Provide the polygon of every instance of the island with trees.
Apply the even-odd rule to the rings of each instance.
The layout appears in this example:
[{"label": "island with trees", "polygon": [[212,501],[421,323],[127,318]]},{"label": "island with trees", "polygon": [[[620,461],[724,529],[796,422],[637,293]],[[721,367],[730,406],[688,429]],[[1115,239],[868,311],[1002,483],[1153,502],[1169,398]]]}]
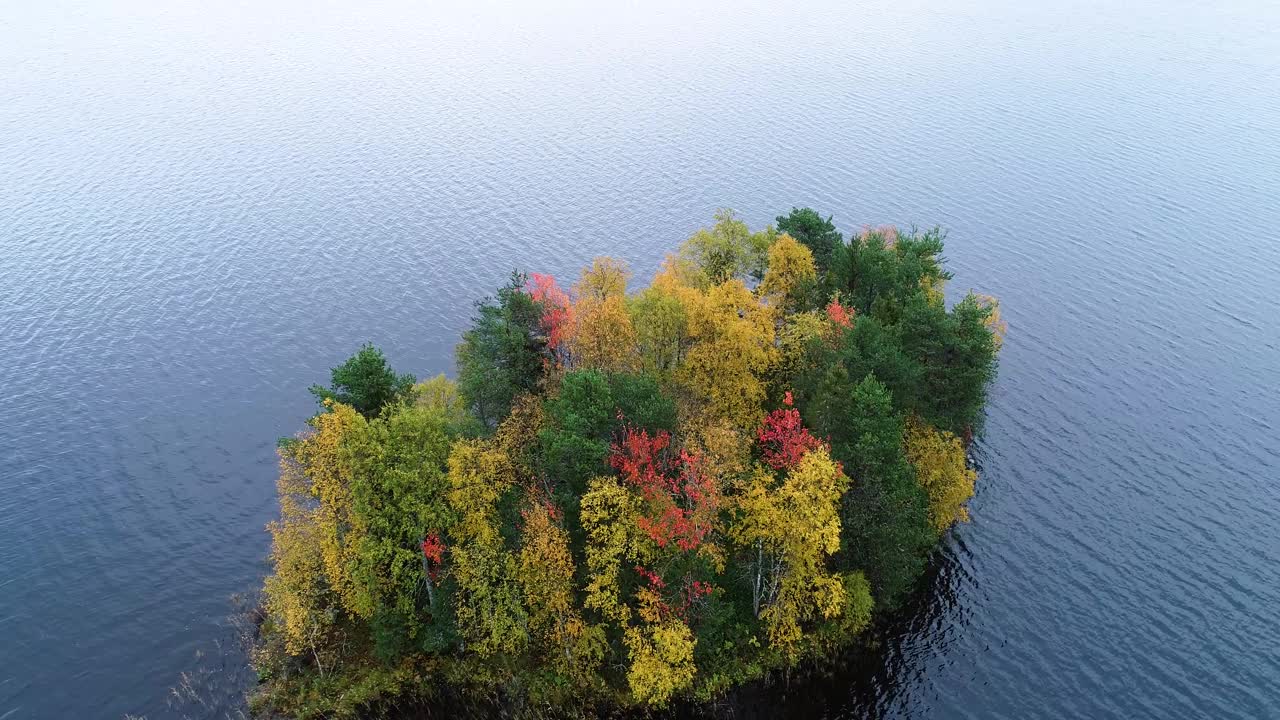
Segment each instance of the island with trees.
[{"label": "island with trees", "polygon": [[439,376],[423,382],[394,372],[371,344],[333,371],[331,387],[312,387],[320,408],[303,433],[280,441],[279,519],[270,525],[272,570],[265,580],[253,661],[261,679],[250,700],[257,712],[303,718],[359,717],[448,702],[499,703],[510,716],[574,715],[715,700],[737,685],[781,676],[799,664],[834,657],[910,594],[939,538],[966,515],[976,478],[965,451],[979,425],[1004,330],[995,299],[971,293],[947,305],[942,233],[865,228],[846,241],[829,217],[800,208],[757,233],[727,210],[670,254],[647,287],[634,292],[626,264],[598,257],[566,288],[544,274],[518,274],[478,307],[456,351],[457,380]]}]

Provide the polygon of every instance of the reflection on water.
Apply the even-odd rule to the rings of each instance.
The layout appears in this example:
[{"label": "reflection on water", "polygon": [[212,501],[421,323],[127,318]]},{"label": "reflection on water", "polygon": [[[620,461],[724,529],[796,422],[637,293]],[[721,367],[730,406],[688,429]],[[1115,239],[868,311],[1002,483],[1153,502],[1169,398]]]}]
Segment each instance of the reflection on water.
[{"label": "reflection on water", "polygon": [[[0,397],[0,718],[228,716],[251,675],[228,647],[228,597],[258,584],[274,505],[274,438],[294,432],[313,407],[305,389],[367,339],[384,346],[394,366],[424,376],[446,370],[472,303],[516,267],[566,276],[598,253],[621,256],[644,278],[668,250],[727,204],[757,227],[796,204],[832,212],[845,233],[864,223],[945,225],[955,293],[971,287],[1001,297],[1010,329],[978,453],[983,469],[969,524],[952,533],[916,606],[886,628],[884,644],[832,678],[757,697],[740,709],[833,717],[1269,717],[1280,697],[1280,537],[1273,529],[1280,512],[1280,375],[1280,202],[1280,4],[1250,0],[1225,5],[1177,0],[1048,4],[1008,0],[597,4],[584,2],[350,3],[54,0],[13,4],[0,32]],[[212,701],[170,704],[185,672],[216,680]]]}]

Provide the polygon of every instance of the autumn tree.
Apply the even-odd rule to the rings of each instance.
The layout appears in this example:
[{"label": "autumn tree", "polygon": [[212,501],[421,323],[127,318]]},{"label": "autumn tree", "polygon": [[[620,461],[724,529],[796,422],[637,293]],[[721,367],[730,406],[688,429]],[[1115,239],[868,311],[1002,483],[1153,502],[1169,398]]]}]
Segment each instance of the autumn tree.
[{"label": "autumn tree", "polygon": [[767,251],[777,234],[771,227],[755,233],[750,232],[745,222],[738,219],[732,210],[722,209],[715,214],[716,223],[712,227],[700,229],[681,245],[676,262],[696,272],[696,285],[703,288],[723,283],[731,279],[752,277],[758,280],[762,278],[767,264]]},{"label": "autumn tree", "polygon": [[281,445],[281,456],[297,464],[311,485],[310,492],[316,503],[314,514],[322,559],[329,586],[340,599],[345,611],[361,616],[366,607],[361,600],[353,572],[357,559],[359,545],[367,531],[367,525],[362,517],[353,512],[352,486],[354,469],[345,445],[351,436],[362,431],[368,422],[351,406],[329,400],[324,405],[329,411],[313,417],[309,422],[313,431],[294,442]]},{"label": "autumn tree", "polygon": [[[527,494],[522,514],[521,545],[517,561],[517,576],[526,606],[531,638],[550,664],[576,670],[589,669],[595,658],[575,658],[575,652],[586,628],[577,609],[574,584],[575,564],[570,550],[568,534],[560,524],[564,515],[547,496],[537,492]],[[586,659],[588,668],[575,667],[578,662]]]},{"label": "autumn tree", "polygon": [[642,511],[636,521],[638,529],[660,549],[674,547],[684,551],[696,550],[710,533],[719,508],[719,491],[713,478],[703,472],[699,458],[685,450],[677,450],[671,446],[671,435],[664,431],[651,435],[643,429],[627,427],[611,449],[609,461],[627,486],[636,490],[642,501]]},{"label": "autumn tree", "polygon": [[657,707],[665,706],[674,696],[692,686],[696,671],[694,656],[696,641],[688,625],[681,619],[666,611],[661,600],[652,591],[641,591],[639,615],[644,622],[627,628],[624,639],[631,662],[627,672],[627,679],[632,695],[638,702]]},{"label": "autumn tree", "polygon": [[597,612],[605,619],[625,626],[631,614],[622,597],[622,573],[624,560],[635,556],[637,544],[635,521],[638,515],[638,499],[613,477],[601,476],[591,480],[581,500],[581,523],[586,535],[587,584],[585,588],[584,608]]},{"label": "autumn tree", "polygon": [[808,304],[816,288],[817,277],[813,256],[809,248],[798,242],[789,235],[783,234],[775,240],[768,250],[768,268],[759,289],[760,294],[779,310],[792,311]]},{"label": "autumn tree", "polygon": [[358,615],[358,580],[353,571],[366,524],[353,510],[351,487],[353,468],[344,449],[348,439],[366,425],[365,419],[353,408],[330,399],[323,402],[326,411],[309,419],[310,432],[280,444],[280,475],[277,483],[280,505],[280,519],[271,524],[273,573],[264,582],[264,604],[268,614],[281,630],[285,653],[310,656],[322,676],[333,662],[344,617]]},{"label": "autumn tree", "polygon": [[815,438],[803,424],[799,411],[793,407],[792,393],[788,391],[784,395],[784,407],[769,413],[757,433],[763,461],[775,470],[781,470],[793,467],[809,452],[818,449],[825,444]]},{"label": "autumn tree", "polygon": [[787,314],[777,332],[778,362],[774,369],[775,383],[785,386],[807,370],[807,363],[812,356],[811,349],[815,344],[824,343],[834,345],[838,338],[837,330],[844,328],[830,319],[828,315],[817,311],[810,311]]},{"label": "autumn tree", "polygon": [[497,503],[514,482],[510,461],[494,442],[483,440],[458,440],[448,458],[449,506],[458,519],[449,532],[454,541],[451,547],[452,573],[458,588],[455,610],[458,625],[469,648],[481,656],[518,651],[526,645],[528,621],[521,595],[516,557],[505,549]]},{"label": "autumn tree", "polygon": [[998,353],[1002,347],[1004,338],[1008,330],[1008,325],[1001,315],[999,300],[992,295],[980,294],[974,294],[974,300],[979,308],[988,311],[983,323],[992,336],[994,350]]},{"label": "autumn tree", "polygon": [[652,433],[629,426],[611,449],[610,463],[623,480],[623,491],[633,491],[629,505],[635,530],[629,537],[630,559],[664,568],[667,574],[638,565],[633,569],[645,582],[636,591],[636,622],[625,627],[624,640],[631,663],[627,675],[632,694],[638,701],[655,706],[665,705],[673,695],[689,687],[693,681],[696,640],[688,623],[690,606],[712,590],[711,585],[696,577],[699,560],[715,563],[720,552],[707,542],[716,522],[721,504],[716,478],[706,473],[700,458],[687,450],[673,448],[669,432]]},{"label": "autumn tree", "polygon": [[700,417],[690,417],[682,424],[679,432],[685,449],[698,458],[701,471],[711,477],[726,481],[745,475],[750,466],[754,435],[733,423],[723,419],[708,420]]},{"label": "autumn tree", "polygon": [[560,288],[552,276],[538,273],[530,273],[525,291],[540,308],[540,324],[541,330],[546,339],[547,347],[554,357],[563,365],[569,364],[569,347],[568,342],[570,331],[573,325],[573,303],[568,293]]},{"label": "autumn tree", "polygon": [[805,622],[838,616],[845,606],[844,582],[826,569],[826,558],[838,551],[840,540],[839,500],[848,481],[823,446],[809,451],[786,470],[785,478],[779,484],[769,471],[757,471],[737,503],[737,519],[731,531],[736,541],[748,551],[754,613],[765,623],[771,644],[785,655],[795,657],[800,649]]},{"label": "autumn tree", "polygon": [[336,620],[341,616],[340,599],[332,590],[326,578],[321,527],[311,483],[298,462],[282,453],[279,479],[277,485],[280,503],[280,517],[268,526],[272,539],[271,559],[274,571],[264,581],[264,608],[283,638],[285,651],[292,655],[310,655],[322,677],[332,656],[330,637],[337,627]]},{"label": "autumn tree", "polygon": [[830,300],[824,309],[827,319],[838,328],[847,330],[852,328],[854,320],[855,312],[853,308],[844,306],[840,301],[838,292]]},{"label": "autumn tree", "polygon": [[666,288],[651,286],[642,291],[631,300],[629,306],[641,368],[645,372],[664,379],[681,364],[687,344],[687,314],[679,295]]},{"label": "autumn tree", "polygon": [[385,405],[407,394],[415,381],[414,375],[398,375],[389,366],[381,350],[367,343],[353,356],[341,365],[331,370],[331,388],[314,385],[309,389],[311,393],[323,407],[327,400],[347,405],[368,418],[375,417]]},{"label": "autumn tree", "polygon": [[965,522],[970,518],[965,505],[974,493],[976,473],[968,467],[966,454],[960,439],[950,432],[934,429],[913,416],[907,423],[904,441],[907,458],[914,468],[917,481],[929,497],[929,519],[934,530],[941,533],[956,522]]},{"label": "autumn tree", "polygon": [[567,344],[574,363],[577,367],[598,369],[608,371],[627,371],[634,365],[636,348],[636,334],[627,308],[626,287],[630,274],[625,265],[611,258],[603,257],[595,259],[590,267],[583,270],[581,277],[574,289],[577,299],[572,308]]},{"label": "autumn tree", "polygon": [[752,427],[758,422],[766,390],[764,378],[777,361],[777,350],[774,343],[774,325],[770,311],[759,304],[753,294],[737,279],[713,287],[705,293],[694,291],[686,293],[686,306],[691,343],[683,364],[676,372],[676,380],[701,403],[709,419],[724,419],[740,427]]},{"label": "autumn tree", "polygon": [[427,408],[434,413],[438,413],[444,424],[448,433],[452,436],[472,436],[478,434],[481,430],[474,416],[470,413],[456,381],[447,377],[443,373],[414,385],[411,392],[414,405]]}]

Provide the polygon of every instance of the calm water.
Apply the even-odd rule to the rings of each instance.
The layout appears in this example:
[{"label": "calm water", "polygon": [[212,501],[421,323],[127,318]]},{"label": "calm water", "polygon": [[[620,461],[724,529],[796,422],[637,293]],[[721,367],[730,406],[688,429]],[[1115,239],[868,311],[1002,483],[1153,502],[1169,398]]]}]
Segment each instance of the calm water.
[{"label": "calm water", "polygon": [[[867,671],[808,690],[796,714],[938,717],[1277,717],[1280,708],[1280,132],[1280,5],[1269,0],[1030,3],[1011,0],[874,0],[857,3],[628,3],[610,11],[582,4],[383,3],[0,0],[0,671],[0,718],[223,717],[249,677],[229,643],[229,595],[256,585],[268,547],[263,525],[273,516],[274,438],[294,431],[314,407],[304,389],[368,338],[384,346],[396,367],[423,375],[451,370],[451,349],[474,301],[516,267],[566,274],[597,253],[621,256],[647,277],[664,253],[726,204],[758,226],[797,203],[834,213],[845,232],[864,223],[944,224],[956,292],[972,287],[1001,296],[1011,328],[978,457],[983,470],[972,518],[945,546],[923,610],[905,621]],[[205,695],[201,702],[173,703],[182,674]]]}]

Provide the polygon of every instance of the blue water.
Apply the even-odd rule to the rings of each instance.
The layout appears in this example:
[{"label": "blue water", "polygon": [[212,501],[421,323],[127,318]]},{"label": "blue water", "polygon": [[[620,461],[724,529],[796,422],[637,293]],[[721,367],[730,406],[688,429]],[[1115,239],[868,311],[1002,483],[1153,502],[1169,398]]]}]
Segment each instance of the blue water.
[{"label": "blue water", "polygon": [[983,469],[971,521],[946,542],[923,600],[864,671],[805,691],[805,714],[935,717],[1247,718],[1280,716],[1280,76],[1280,4],[1263,0],[1030,3],[1007,0],[876,0],[854,3],[365,3],[12,0],[0,6],[0,617],[0,718],[235,717],[249,675],[228,622],[231,594],[252,589],[262,575],[274,502],[274,438],[294,432],[313,407],[305,390],[367,339],[382,345],[397,368],[425,375],[451,370],[451,350],[475,300],[517,267],[567,276],[597,253],[626,258],[641,277],[719,206],[735,207],[755,227],[798,204],[833,213],[846,233],[868,222],[946,226],[953,294],[972,287],[1002,297],[1010,329],[977,458]]}]

